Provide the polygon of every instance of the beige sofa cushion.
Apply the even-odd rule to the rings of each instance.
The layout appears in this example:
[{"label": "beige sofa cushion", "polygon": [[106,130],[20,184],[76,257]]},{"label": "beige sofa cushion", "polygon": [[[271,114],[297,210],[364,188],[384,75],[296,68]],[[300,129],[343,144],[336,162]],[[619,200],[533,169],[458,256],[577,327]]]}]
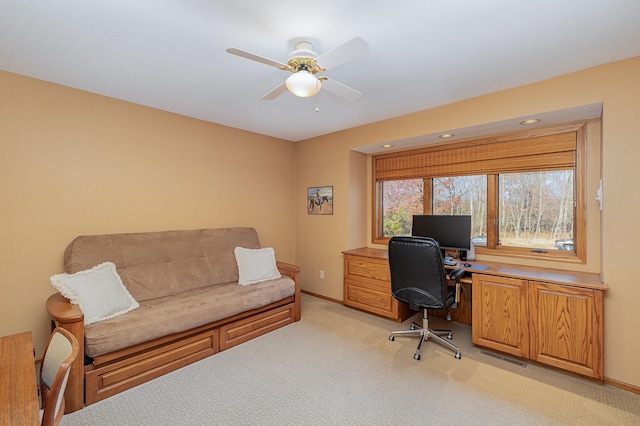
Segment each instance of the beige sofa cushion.
[{"label": "beige sofa cushion", "polygon": [[295,294],[295,282],[287,277],[244,286],[234,283],[196,289],[176,295],[142,302],[139,308],[119,317],[86,326],[85,331],[85,353],[92,357],[108,353],[170,334],[184,331],[273,303]]},{"label": "beige sofa cushion", "polygon": [[238,282],[238,270],[233,248],[238,246],[253,249],[261,248],[256,230],[252,228],[224,228],[217,229],[187,230],[121,234],[79,236],[70,243],[65,252],[65,265],[67,274],[89,269],[104,262],[111,262],[115,264],[124,285],[139,303],[182,293],[192,290],[222,284]]}]

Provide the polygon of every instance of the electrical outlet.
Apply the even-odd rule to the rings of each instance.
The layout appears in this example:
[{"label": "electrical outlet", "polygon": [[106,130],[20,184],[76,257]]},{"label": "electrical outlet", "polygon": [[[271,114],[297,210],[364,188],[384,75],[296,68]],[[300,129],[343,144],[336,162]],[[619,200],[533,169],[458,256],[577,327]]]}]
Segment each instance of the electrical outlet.
[{"label": "electrical outlet", "polygon": [[319,275],[320,279],[324,279],[324,271],[322,270],[320,270]]}]

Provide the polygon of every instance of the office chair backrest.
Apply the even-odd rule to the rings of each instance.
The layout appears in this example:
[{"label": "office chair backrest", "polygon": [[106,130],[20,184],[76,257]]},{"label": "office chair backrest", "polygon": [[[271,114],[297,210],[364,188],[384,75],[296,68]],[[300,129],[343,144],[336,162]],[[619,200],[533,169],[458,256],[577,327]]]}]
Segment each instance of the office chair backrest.
[{"label": "office chair backrest", "polygon": [[45,426],[58,424],[64,412],[64,394],[70,370],[71,365],[79,353],[79,345],[77,339],[68,331],[57,326],[53,331],[51,335],[45,351],[43,361],[41,365],[40,376],[42,403],[42,415],[41,424]]},{"label": "office chair backrest", "polygon": [[409,304],[412,309],[421,308],[427,308],[440,309],[444,308],[447,302],[447,279],[440,248],[438,242],[428,237],[392,237],[389,242],[388,249],[391,277],[392,293],[395,298]]}]

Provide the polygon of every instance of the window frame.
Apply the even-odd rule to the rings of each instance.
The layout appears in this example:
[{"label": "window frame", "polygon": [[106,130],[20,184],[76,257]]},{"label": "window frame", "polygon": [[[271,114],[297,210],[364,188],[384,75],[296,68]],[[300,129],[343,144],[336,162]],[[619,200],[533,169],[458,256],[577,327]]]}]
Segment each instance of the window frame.
[{"label": "window frame", "polygon": [[[534,252],[531,248],[498,246],[499,178],[500,173],[484,173],[487,177],[487,246],[476,246],[476,253],[497,256],[551,260],[572,263],[586,263],[586,187],[587,183],[586,170],[586,121],[551,127],[511,133],[484,138],[432,145],[422,149],[381,154],[372,156],[372,184],[373,188],[372,223],[372,244],[388,244],[389,237],[382,236],[382,182],[394,179],[376,179],[376,158],[397,156],[410,157],[412,153],[420,154],[431,149],[436,149],[443,152],[458,150],[489,143],[516,141],[538,137],[571,133],[575,133],[574,186],[574,228],[573,233],[574,251],[550,250],[543,252]],[[432,177],[424,177],[424,214],[432,214]],[[521,172],[535,171],[524,168]],[[452,176],[465,174],[465,173],[445,175]]]}]

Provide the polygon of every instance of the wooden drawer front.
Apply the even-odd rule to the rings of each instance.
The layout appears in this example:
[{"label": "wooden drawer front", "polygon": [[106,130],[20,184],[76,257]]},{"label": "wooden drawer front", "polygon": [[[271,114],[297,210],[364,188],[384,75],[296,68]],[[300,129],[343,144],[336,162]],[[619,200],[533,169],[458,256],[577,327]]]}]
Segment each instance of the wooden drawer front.
[{"label": "wooden drawer front", "polygon": [[232,347],[291,323],[294,321],[293,305],[285,305],[285,306],[242,320],[225,325],[220,327],[220,350],[224,350]]},{"label": "wooden drawer front", "polygon": [[531,282],[531,358],[543,363],[599,379],[603,379],[602,339],[602,301],[601,292],[595,290],[565,287],[551,284]]},{"label": "wooden drawer front", "polygon": [[218,329],[213,329],[159,348],[114,363],[88,370],[86,374],[86,390],[85,394],[86,406],[128,389],[194,362],[205,358],[218,352]]},{"label": "wooden drawer front", "polygon": [[390,288],[390,273],[389,266],[387,261],[383,261],[365,260],[361,258],[357,258],[347,257],[345,272],[345,278],[348,278],[358,280],[362,280],[373,283],[377,282],[382,286]]},{"label": "wooden drawer front", "polygon": [[371,286],[364,285],[358,282],[348,280],[345,281],[346,287],[346,298],[345,303],[350,306],[365,310],[385,316],[393,318],[395,314],[394,310],[395,300],[388,291],[381,291]]}]

